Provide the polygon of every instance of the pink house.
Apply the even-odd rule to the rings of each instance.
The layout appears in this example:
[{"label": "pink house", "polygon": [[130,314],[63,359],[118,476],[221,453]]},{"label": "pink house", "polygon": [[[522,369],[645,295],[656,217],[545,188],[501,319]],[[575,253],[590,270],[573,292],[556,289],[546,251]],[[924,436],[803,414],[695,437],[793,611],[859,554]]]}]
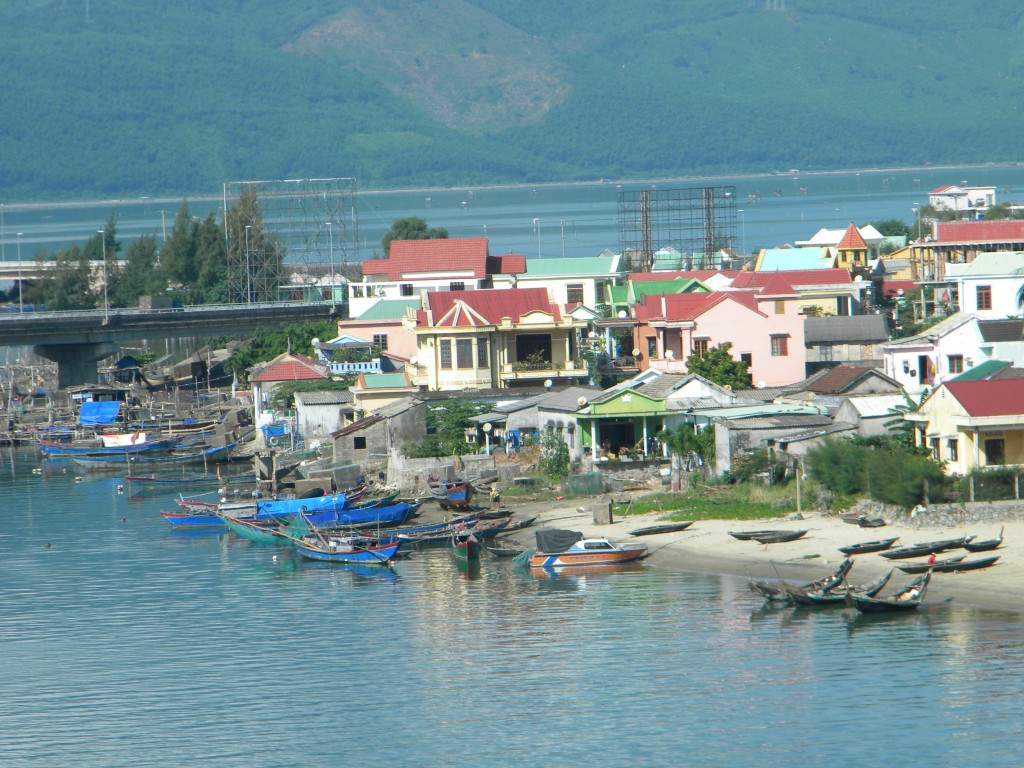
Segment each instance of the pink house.
[{"label": "pink house", "polygon": [[702,355],[709,349],[726,342],[732,343],[731,353],[734,358],[746,362],[755,386],[780,386],[803,380],[805,367],[804,318],[798,311],[797,293],[781,273],[775,273],[759,290],[646,296],[644,301],[633,306],[637,322],[636,341],[641,367],[674,372],[685,372],[690,355]]}]

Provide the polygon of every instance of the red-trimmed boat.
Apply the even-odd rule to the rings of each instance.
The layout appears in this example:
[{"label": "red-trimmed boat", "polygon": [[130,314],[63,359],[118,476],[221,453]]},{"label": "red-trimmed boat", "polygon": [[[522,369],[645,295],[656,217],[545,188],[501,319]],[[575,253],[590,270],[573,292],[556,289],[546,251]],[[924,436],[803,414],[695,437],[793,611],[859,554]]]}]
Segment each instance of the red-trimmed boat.
[{"label": "red-trimmed boat", "polygon": [[569,566],[587,566],[617,564],[639,560],[647,556],[648,548],[643,544],[615,545],[606,538],[585,538],[581,532],[558,529],[541,529],[536,532],[537,551],[530,558],[530,568],[557,568]]}]

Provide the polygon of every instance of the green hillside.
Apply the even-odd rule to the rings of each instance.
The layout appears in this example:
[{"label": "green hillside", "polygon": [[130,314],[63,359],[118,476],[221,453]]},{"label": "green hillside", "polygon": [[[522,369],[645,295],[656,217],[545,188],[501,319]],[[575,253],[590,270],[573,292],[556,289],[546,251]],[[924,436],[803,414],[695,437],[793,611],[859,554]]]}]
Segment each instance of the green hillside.
[{"label": "green hillside", "polygon": [[584,0],[545,4],[529,0],[287,0],[175,0],[21,0],[0,5],[0,158],[0,200],[213,193],[227,180],[355,176],[362,188],[664,176],[785,169],[816,169],[1018,160],[1024,64],[1020,2],[971,0],[940,6],[888,0],[654,0],[627,5]]}]

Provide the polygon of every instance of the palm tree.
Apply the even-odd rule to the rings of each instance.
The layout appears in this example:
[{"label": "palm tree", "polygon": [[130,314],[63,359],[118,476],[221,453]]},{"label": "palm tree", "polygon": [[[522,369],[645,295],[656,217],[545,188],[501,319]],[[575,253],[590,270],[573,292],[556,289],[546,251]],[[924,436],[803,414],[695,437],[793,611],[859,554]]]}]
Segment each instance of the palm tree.
[{"label": "palm tree", "polygon": [[901,388],[900,393],[904,399],[904,403],[892,407],[887,410],[894,418],[882,423],[888,432],[901,443],[911,446],[915,446],[914,424],[905,418],[906,415],[917,411],[925,399],[927,392],[922,392],[919,401],[915,402],[913,398],[909,396],[905,389]]}]

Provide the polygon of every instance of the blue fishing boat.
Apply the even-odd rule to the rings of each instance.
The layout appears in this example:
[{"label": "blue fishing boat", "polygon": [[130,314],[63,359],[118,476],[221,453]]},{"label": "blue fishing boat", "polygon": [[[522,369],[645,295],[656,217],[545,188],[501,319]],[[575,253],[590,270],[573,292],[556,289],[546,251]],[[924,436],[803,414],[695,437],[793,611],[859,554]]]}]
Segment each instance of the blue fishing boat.
[{"label": "blue fishing boat", "polygon": [[124,460],[126,456],[149,453],[169,452],[179,444],[181,438],[174,437],[164,439],[140,441],[140,442],[106,446],[101,444],[92,442],[84,443],[71,443],[40,441],[35,444],[46,457],[78,456],[85,457],[104,457]]},{"label": "blue fishing boat", "polygon": [[193,464],[205,464],[226,461],[238,442],[233,442],[224,445],[208,447],[185,453],[169,453],[165,455],[70,455],[71,460],[77,465],[89,470],[123,470],[126,464],[133,468],[142,466],[147,470],[156,470],[160,468],[170,468]]},{"label": "blue fishing boat", "polygon": [[367,565],[390,565],[401,545],[401,541],[383,545],[367,544],[359,538],[343,537],[306,537],[301,540],[293,540],[294,548],[301,556],[311,560],[336,563],[357,563]]},{"label": "blue fishing boat", "polygon": [[[341,510],[326,508],[314,511],[299,507],[290,512],[272,513],[265,510],[258,511],[251,515],[239,516],[235,518],[257,524],[279,524],[293,519],[296,513],[301,512],[311,526],[345,526],[349,527],[401,525],[414,515],[419,506],[403,502],[397,504],[363,509]],[[201,512],[184,511],[180,512],[160,511],[161,516],[173,527],[180,528],[224,527],[225,523],[221,515],[215,510]],[[306,502],[318,500],[316,498],[291,500],[297,502]]]}]

